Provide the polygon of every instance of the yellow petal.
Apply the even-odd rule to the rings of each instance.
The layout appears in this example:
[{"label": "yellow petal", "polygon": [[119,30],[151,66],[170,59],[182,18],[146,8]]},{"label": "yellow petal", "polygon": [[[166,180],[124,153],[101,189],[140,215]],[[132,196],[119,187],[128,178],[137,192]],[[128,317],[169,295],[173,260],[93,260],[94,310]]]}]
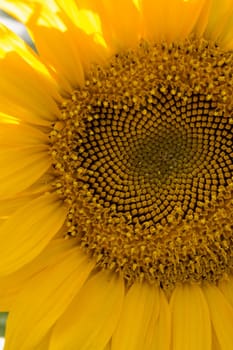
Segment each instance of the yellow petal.
[{"label": "yellow petal", "polygon": [[0,24],[0,34],[1,38],[0,53],[0,57],[5,60],[9,54],[13,52],[15,53],[17,57],[22,59],[30,66],[31,66],[35,72],[43,77],[43,83],[47,86],[48,90],[55,100],[59,100],[59,95],[57,91],[57,86],[55,82],[51,77],[47,68],[40,60],[40,58],[34,50],[26,44],[24,40],[1,23]]},{"label": "yellow petal", "polygon": [[214,285],[207,285],[204,288],[203,287],[207,302],[209,306],[210,314],[212,323],[219,343],[222,349],[227,350],[233,350],[233,308],[218,288]]},{"label": "yellow petal", "polygon": [[31,14],[33,10],[33,8],[30,9],[30,8],[26,2],[25,1],[15,0],[14,2],[7,0],[1,0],[1,9],[8,13],[24,22],[26,18],[28,18]]},{"label": "yellow petal", "polygon": [[109,342],[108,343],[103,350],[111,350],[111,341]]},{"label": "yellow petal", "polygon": [[226,26],[228,22],[232,17],[233,11],[233,4],[232,0],[212,0],[212,4],[210,12],[208,24],[205,33],[206,36],[211,39],[215,41],[217,41],[219,38],[224,32]]},{"label": "yellow petal", "polygon": [[16,118],[2,112],[0,112],[0,121],[1,125],[6,124],[19,124],[19,120]]},{"label": "yellow petal", "polygon": [[18,210],[1,226],[0,235],[0,275],[4,275],[9,274],[18,269],[36,257],[46,246],[55,234],[56,234],[63,224],[67,213],[66,208],[52,195],[45,195],[30,202],[26,205]]},{"label": "yellow petal", "polygon": [[5,146],[9,147],[16,146],[22,147],[23,146],[44,145],[48,143],[48,136],[43,133],[39,130],[35,128],[31,127],[27,125],[22,125],[12,124],[2,123],[4,124],[0,124],[0,147]]},{"label": "yellow petal", "polygon": [[42,75],[45,80],[50,86],[50,91],[53,96],[57,97],[55,82],[51,78],[45,66],[41,62],[38,55],[35,52],[35,51],[28,46],[23,39],[22,39],[16,34],[6,27],[0,22],[0,35],[1,39],[0,52],[0,56],[3,60],[10,52],[14,52],[36,71]]},{"label": "yellow petal", "polygon": [[61,91],[63,90],[70,91],[78,86],[82,86],[84,83],[84,74],[82,65],[80,60],[79,49],[77,43],[76,38],[72,36],[70,31],[61,31],[55,28],[51,27],[49,28],[36,25],[31,26],[35,42],[37,48],[40,53],[41,58],[46,64],[50,69],[51,73],[56,80],[59,86]]},{"label": "yellow petal", "polygon": [[228,280],[221,281],[219,284],[219,288],[226,298],[233,308],[233,278],[231,275]]},{"label": "yellow petal", "polygon": [[212,329],[212,350],[222,350],[222,348],[220,346],[216,335],[214,329]]},{"label": "yellow petal", "polygon": [[26,204],[31,200],[39,196],[36,194],[30,196],[28,195],[14,196],[14,198],[0,200],[0,218],[5,219],[7,219],[9,216],[10,215],[18,209]]},{"label": "yellow petal", "polygon": [[25,285],[17,299],[16,303],[13,307],[9,315],[6,332],[6,343],[5,350],[13,350],[17,349],[24,350],[34,350],[35,346],[39,343],[66,309],[85,281],[93,268],[95,262],[89,261],[88,257],[81,252],[75,247],[58,263],[49,268],[42,271],[30,280]]},{"label": "yellow petal", "polygon": [[144,23],[146,35],[151,39],[161,40],[165,39],[170,41],[180,39],[184,39],[190,34],[194,27],[205,4],[205,0],[191,0],[187,1],[179,0],[166,0],[168,1],[160,0],[155,1],[147,0],[142,0],[141,3],[144,19]]},{"label": "yellow petal", "polygon": [[27,122],[42,125],[50,125],[51,121],[58,117],[60,113],[54,99],[54,95],[59,96],[52,85],[44,78],[43,74],[38,72],[26,62],[14,51],[10,51],[0,62],[0,69],[1,73],[0,78],[0,92],[1,96],[0,105],[1,112]]},{"label": "yellow petal", "polygon": [[75,349],[84,350],[102,350],[108,342],[112,335],[118,321],[122,305],[124,293],[124,283],[122,279],[111,275],[105,271],[102,271],[87,281],[79,293],[65,313],[57,323],[52,334],[50,349],[53,350],[77,350]]},{"label": "yellow petal", "polygon": [[146,350],[150,350],[154,349],[159,350],[169,350],[171,345],[171,317],[168,302],[162,290],[161,289],[159,293],[159,298],[155,302],[155,310],[153,311],[152,318],[149,325],[147,337],[147,343],[143,349]]},{"label": "yellow petal", "polygon": [[16,148],[3,148],[0,152],[0,162],[1,166],[0,183],[0,195],[2,198],[6,198],[18,193],[24,190],[30,186],[36,181],[48,170],[51,165],[51,161],[45,146],[44,147]]},{"label": "yellow petal", "polygon": [[49,346],[50,342],[51,331],[49,332],[48,332],[46,336],[43,339],[33,350],[49,350]]},{"label": "yellow petal", "polygon": [[149,325],[154,309],[155,300],[158,300],[158,295],[157,297],[158,290],[152,286],[148,285],[145,283],[134,283],[128,292],[125,298],[121,315],[119,321],[118,327],[113,335],[112,342],[112,350],[142,350],[145,343]]},{"label": "yellow petal", "polygon": [[197,285],[184,284],[186,285],[177,286],[172,294],[170,306],[172,319],[171,318],[172,336],[172,345],[174,350],[179,350],[183,349],[188,350],[211,350],[211,325],[208,307],[201,288]]},{"label": "yellow petal", "polygon": [[19,293],[22,289],[27,281],[33,276],[37,274],[48,267],[58,263],[66,255],[69,250],[77,245],[76,239],[68,240],[61,239],[52,240],[44,250],[34,259],[29,263],[24,266],[15,272],[9,275],[0,278],[0,311],[10,311]]},{"label": "yellow petal", "polygon": [[[5,291],[0,291],[0,299],[1,297],[0,304],[0,312],[9,312],[9,311],[11,307],[15,301],[16,299],[16,295],[13,293],[9,293]],[[0,286],[2,285],[1,278],[0,279]]]},{"label": "yellow petal", "polygon": [[195,25],[194,31],[197,35],[198,36],[202,36],[206,30],[208,23],[211,9],[212,1],[213,0],[206,0],[204,4],[200,13],[200,15]]},{"label": "yellow petal", "polygon": [[64,29],[64,25],[62,25],[62,22],[56,14],[59,8],[58,7],[55,0],[50,0],[46,1],[42,0],[33,1],[17,0],[13,1],[5,0],[1,0],[1,9],[15,17],[21,22],[25,23],[25,24],[29,21],[35,21],[41,25],[53,25],[59,28]]},{"label": "yellow petal", "polygon": [[223,47],[228,50],[232,50],[233,48],[233,7],[231,10],[231,15],[219,38],[219,44]]},{"label": "yellow petal", "polygon": [[53,191],[54,188],[53,188],[52,184],[54,184],[55,178],[55,177],[52,170],[51,172],[51,169],[45,173],[36,181],[29,187],[24,191],[20,193],[23,195],[27,195],[38,194],[40,195],[44,193]]},{"label": "yellow petal", "polygon": [[84,67],[86,67],[86,61],[91,61],[95,63],[99,58],[99,55],[104,53],[103,46],[106,50],[106,43],[103,37],[102,28],[99,16],[95,9],[92,8],[95,2],[96,1],[91,0],[88,4],[86,0],[82,1],[68,0],[58,0],[57,3],[59,4],[60,10],[62,14],[61,17],[66,25],[69,31],[69,35],[75,39],[76,44],[79,48],[80,52],[80,59]]},{"label": "yellow petal", "polygon": [[108,45],[114,48],[114,50],[119,49],[131,47],[137,44],[141,32],[140,23],[140,19],[138,10],[134,4],[131,0],[121,0],[115,1],[101,0],[103,1],[95,0],[89,1],[79,1],[80,7],[84,7],[97,12],[100,17],[102,31],[105,39]]},{"label": "yellow petal", "polygon": [[86,8],[87,3],[85,1],[85,9],[81,9],[80,6],[82,2],[80,1],[70,0],[57,0],[57,3],[61,9],[61,11],[65,13],[70,19],[72,23],[80,28],[88,34],[93,34],[98,32],[101,33],[101,28],[100,24],[99,19],[96,13],[87,9]]}]

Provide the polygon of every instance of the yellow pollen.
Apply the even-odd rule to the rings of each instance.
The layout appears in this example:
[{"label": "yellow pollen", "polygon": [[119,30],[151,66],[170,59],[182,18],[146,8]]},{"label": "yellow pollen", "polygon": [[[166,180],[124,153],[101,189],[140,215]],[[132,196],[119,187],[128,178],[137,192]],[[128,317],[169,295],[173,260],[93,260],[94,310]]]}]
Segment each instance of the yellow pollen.
[{"label": "yellow pollen", "polygon": [[200,282],[205,280],[215,282],[233,270],[233,187],[232,183],[233,157],[232,139],[233,127],[232,89],[233,85],[233,52],[224,52],[216,45],[201,39],[190,38],[183,42],[168,44],[156,44],[142,41],[136,49],[128,50],[115,55],[105,66],[93,66],[87,74],[85,87],[76,89],[60,106],[61,117],[52,128],[50,135],[51,153],[54,171],[57,178],[54,189],[69,208],[66,224],[66,237],[76,237],[81,247],[96,260],[97,266],[120,273],[128,283],[143,279],[167,289],[171,288],[178,282],[193,281]]}]

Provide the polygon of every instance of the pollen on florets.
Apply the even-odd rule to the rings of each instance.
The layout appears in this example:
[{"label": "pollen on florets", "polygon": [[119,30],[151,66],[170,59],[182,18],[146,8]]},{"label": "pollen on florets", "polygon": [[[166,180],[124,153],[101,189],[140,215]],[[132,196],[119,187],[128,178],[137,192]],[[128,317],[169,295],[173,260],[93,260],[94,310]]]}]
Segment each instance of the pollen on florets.
[{"label": "pollen on florets", "polygon": [[232,53],[223,51],[213,43],[189,37],[185,42],[156,44],[142,41],[138,48],[119,53],[103,66],[94,66],[87,74],[85,87],[76,89],[60,106],[61,117],[53,126],[50,136],[52,162],[56,176],[55,190],[69,208],[67,219],[67,237],[77,237],[80,246],[95,258],[98,266],[121,273],[127,281],[144,280],[169,288],[177,282],[210,280],[216,281],[233,269],[233,217],[232,186],[233,152],[232,148],[233,116],[232,100],[233,64]]}]

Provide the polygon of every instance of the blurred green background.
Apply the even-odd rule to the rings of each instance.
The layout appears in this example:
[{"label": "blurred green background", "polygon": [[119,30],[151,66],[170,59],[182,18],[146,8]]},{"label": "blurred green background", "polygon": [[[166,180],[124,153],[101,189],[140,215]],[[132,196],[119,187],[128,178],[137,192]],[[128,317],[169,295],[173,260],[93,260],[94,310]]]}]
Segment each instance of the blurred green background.
[{"label": "blurred green background", "polygon": [[7,313],[0,313],[0,337],[3,337],[5,332],[5,324],[7,317]]}]

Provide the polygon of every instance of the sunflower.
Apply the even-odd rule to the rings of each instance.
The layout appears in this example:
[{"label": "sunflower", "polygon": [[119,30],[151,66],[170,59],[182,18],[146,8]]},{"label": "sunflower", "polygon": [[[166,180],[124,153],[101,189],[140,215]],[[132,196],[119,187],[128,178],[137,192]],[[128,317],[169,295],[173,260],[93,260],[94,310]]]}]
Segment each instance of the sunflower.
[{"label": "sunflower", "polygon": [[1,25],[0,68],[0,161],[1,165],[0,184],[0,310],[9,312],[7,324],[5,350],[233,350],[233,139],[233,0],[138,0],[97,0],[11,1],[1,0],[1,7],[27,26],[36,48],[35,52],[13,33]]}]

